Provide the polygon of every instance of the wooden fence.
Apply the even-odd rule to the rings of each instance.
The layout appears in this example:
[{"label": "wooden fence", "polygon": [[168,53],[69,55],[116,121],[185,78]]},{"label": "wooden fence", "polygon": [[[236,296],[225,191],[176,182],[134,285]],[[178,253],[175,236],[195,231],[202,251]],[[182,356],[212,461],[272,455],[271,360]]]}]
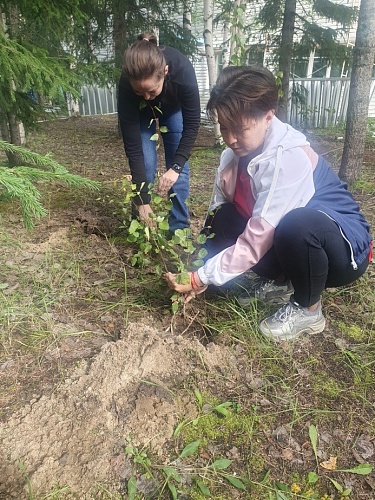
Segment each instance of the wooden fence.
[{"label": "wooden fence", "polygon": [[[346,118],[350,82],[348,78],[306,78],[291,81],[292,100],[288,120],[293,126],[307,128],[324,128],[337,125],[344,122]],[[82,90],[82,95],[79,105],[80,115],[96,115],[117,113],[117,87],[100,88],[96,86],[84,86]],[[369,100],[369,117],[375,117],[375,78],[372,82]],[[204,90],[203,94],[208,94]],[[202,104],[206,100],[202,99]]]}]

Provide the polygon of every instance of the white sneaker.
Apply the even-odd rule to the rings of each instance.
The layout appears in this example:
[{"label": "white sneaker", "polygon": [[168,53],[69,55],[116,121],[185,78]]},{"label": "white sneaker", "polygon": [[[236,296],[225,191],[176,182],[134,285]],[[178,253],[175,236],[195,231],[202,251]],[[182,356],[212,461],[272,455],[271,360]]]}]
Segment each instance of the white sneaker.
[{"label": "white sneaker", "polygon": [[300,306],[296,303],[291,301],[282,306],[275,314],[263,320],[260,324],[260,331],[266,336],[275,340],[289,340],[295,338],[304,332],[311,333],[319,333],[323,331],[325,327],[325,319],[322,313],[320,302],[316,311],[308,311],[308,309]]},{"label": "white sneaker", "polygon": [[289,302],[291,296],[294,290],[292,285],[289,280],[281,284],[278,283],[273,280],[259,278],[248,291],[241,293],[237,298],[239,305],[244,308],[249,307],[254,300],[255,299],[264,301],[273,304],[278,304],[280,305]]}]

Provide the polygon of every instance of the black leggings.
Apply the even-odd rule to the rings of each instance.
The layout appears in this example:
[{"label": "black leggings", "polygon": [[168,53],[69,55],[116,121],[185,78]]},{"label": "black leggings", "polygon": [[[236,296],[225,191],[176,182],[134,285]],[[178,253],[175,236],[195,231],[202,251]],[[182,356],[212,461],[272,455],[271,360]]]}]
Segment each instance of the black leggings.
[{"label": "black leggings", "polygon": [[[366,259],[355,271],[351,264],[349,245],[344,239],[336,223],[324,214],[316,210],[308,208],[297,208],[285,215],[275,230],[274,245],[251,270],[260,276],[271,279],[275,279],[284,275],[290,279],[294,287],[294,298],[302,307],[308,307],[318,302],[322,293],[325,288],[347,285],[358,279],[367,269],[368,263]],[[216,235],[212,238],[207,239],[205,246],[208,252],[206,260],[235,243],[239,235],[243,232],[248,221],[240,215],[233,204],[229,203],[223,205],[211,215],[207,219],[203,233]]]}]

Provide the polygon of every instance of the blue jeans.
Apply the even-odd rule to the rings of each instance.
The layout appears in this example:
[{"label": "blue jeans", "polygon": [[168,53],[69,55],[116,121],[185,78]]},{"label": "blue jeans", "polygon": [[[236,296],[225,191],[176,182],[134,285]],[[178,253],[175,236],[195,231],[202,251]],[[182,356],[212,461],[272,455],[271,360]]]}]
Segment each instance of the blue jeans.
[{"label": "blue jeans", "polygon": [[[176,182],[169,191],[169,195],[176,194],[171,198],[172,206],[169,218],[169,228],[172,231],[189,227],[189,211],[186,202],[189,195],[189,165],[187,161]],[[158,118],[159,122],[159,127],[163,126],[167,127],[168,131],[161,134],[164,147],[166,165],[166,169],[173,164],[175,155],[182,135],[183,125],[182,112],[179,110],[168,116],[161,116]],[[146,171],[147,183],[154,183],[157,169],[157,142],[150,140],[151,136],[156,133],[156,124],[154,119],[150,127],[150,118],[142,119],[141,115],[141,132],[142,146]]]}]

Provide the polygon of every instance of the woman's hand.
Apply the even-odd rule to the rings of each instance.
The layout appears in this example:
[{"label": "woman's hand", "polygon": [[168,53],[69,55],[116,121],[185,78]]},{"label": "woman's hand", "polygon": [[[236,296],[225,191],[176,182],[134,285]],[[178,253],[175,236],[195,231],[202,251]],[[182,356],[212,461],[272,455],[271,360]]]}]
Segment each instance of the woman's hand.
[{"label": "woman's hand", "polygon": [[141,221],[149,227],[153,227],[157,225],[156,224],[155,220],[151,217],[153,213],[151,206],[148,204],[144,204],[138,206],[139,217]]},{"label": "woman's hand", "polygon": [[179,174],[173,170],[169,169],[160,177],[157,189],[158,194],[161,196],[166,196],[171,188],[177,180],[179,176]]},{"label": "woman's hand", "polygon": [[203,284],[200,279],[197,272],[191,272],[187,273],[190,279],[190,283],[178,283],[177,277],[181,275],[168,272],[164,274],[164,277],[167,282],[169,288],[178,292],[179,293],[184,295],[185,299],[185,303],[187,303],[198,295],[202,293],[207,289],[207,285]]}]

